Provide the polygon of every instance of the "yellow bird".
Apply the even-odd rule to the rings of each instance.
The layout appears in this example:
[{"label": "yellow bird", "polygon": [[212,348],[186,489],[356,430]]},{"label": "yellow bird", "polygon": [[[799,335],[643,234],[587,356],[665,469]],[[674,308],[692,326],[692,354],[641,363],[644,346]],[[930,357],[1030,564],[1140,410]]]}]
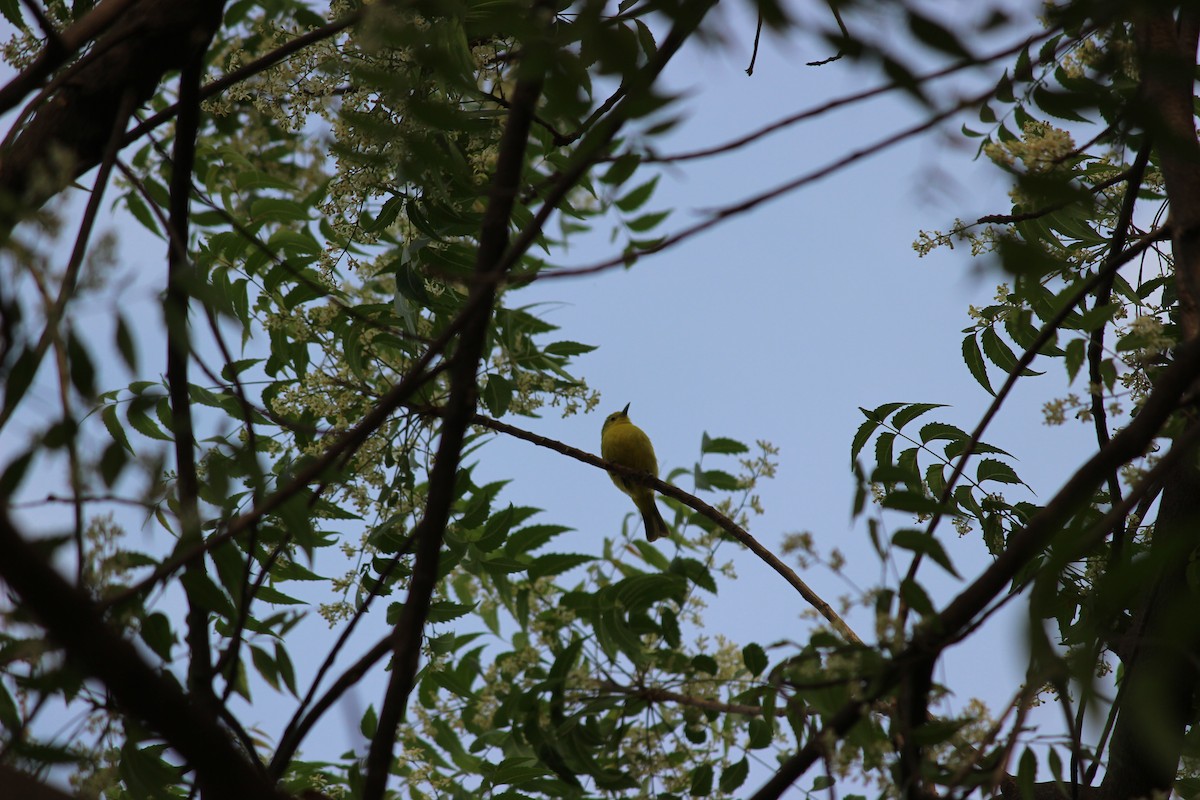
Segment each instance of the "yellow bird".
[{"label": "yellow bird", "polygon": [[[647,435],[628,418],[629,403],[623,410],[610,414],[604,422],[601,438],[601,457],[618,464],[657,477],[657,463],[652,443]],[[653,489],[610,471],[610,477],[619,489],[630,496],[643,518],[647,540],[651,542],[669,535],[669,530],[657,507]]]}]

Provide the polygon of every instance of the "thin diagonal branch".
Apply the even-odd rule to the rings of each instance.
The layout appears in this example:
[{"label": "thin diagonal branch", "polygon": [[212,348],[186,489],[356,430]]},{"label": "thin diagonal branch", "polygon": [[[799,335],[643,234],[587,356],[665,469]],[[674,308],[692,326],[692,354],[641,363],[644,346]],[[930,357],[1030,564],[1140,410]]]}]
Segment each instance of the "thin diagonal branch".
[{"label": "thin diagonal branch", "polygon": [[[587,452],[476,413],[472,419],[473,423],[554,451],[609,472],[623,475],[632,480],[649,486],[659,493],[678,501],[710,520],[743,545],[782,577],[816,610],[823,616],[838,633],[851,643],[862,644],[861,640],[853,630],[822,597],[813,590],[787,565],[749,533],[726,516],[695,496],[658,478],[603,459]],[[441,410],[421,407],[416,410],[442,415]]]},{"label": "thin diagonal branch", "polygon": [[[35,374],[63,317],[67,305],[73,296],[90,238],[119,148],[120,136],[133,111],[134,99],[130,93],[125,93],[122,97],[91,193],[83,215],[69,261],[64,272],[58,296],[52,307],[48,309],[43,332],[34,350],[31,374]],[[0,409],[0,430],[4,427],[17,407],[15,402]]]},{"label": "thin diagonal branch", "polygon": [[833,174],[863,159],[880,153],[934,127],[954,115],[985,100],[992,93],[989,91],[960,101],[923,121],[854,151],[826,165],[773,188],[750,197],[738,203],[710,211],[700,222],[665,237],[652,245],[628,251],[619,256],[582,267],[565,268],[541,272],[534,276],[520,276],[522,282],[587,275],[618,267],[625,267],[640,257],[660,252],[702,233],[729,219],[736,217]]}]

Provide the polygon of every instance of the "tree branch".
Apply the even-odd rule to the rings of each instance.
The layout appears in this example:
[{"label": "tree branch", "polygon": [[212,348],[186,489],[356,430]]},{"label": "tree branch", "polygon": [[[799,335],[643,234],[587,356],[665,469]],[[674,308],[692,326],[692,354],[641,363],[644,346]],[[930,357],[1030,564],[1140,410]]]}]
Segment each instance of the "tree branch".
[{"label": "tree branch", "polygon": [[[66,183],[32,180],[39,173],[63,178],[55,167],[64,151],[74,157],[77,176],[97,164],[126,93],[132,93],[135,108],[150,97],[168,71],[184,67],[198,43],[210,40],[220,22],[225,0],[196,0],[182,5],[171,0],[140,0],[109,25],[107,19],[96,17],[108,27],[87,58],[48,97],[22,131],[0,155],[0,229],[7,229],[18,220],[20,212],[42,204]],[[101,26],[97,25],[87,33],[93,36]]]},{"label": "tree branch", "polygon": [[[404,718],[419,663],[424,627],[437,582],[439,557],[451,506],[456,496],[455,485],[466,431],[477,403],[476,374],[484,349],[509,237],[509,226],[525,162],[529,133],[542,88],[543,68],[534,57],[518,66],[524,74],[518,80],[498,148],[497,163],[480,232],[472,290],[474,312],[466,319],[450,369],[450,392],[434,464],[430,477],[425,514],[415,533],[416,545],[408,596],[390,638],[393,656],[391,675],[379,713],[377,729],[368,752],[363,789],[363,800],[382,800],[390,772],[398,726]],[[534,7],[535,14],[544,10],[539,6]]]},{"label": "tree branch", "polygon": [[[659,493],[676,500],[710,520],[756,555],[782,577],[849,642],[860,645],[862,641],[848,624],[813,590],[789,567],[745,530],[721,513],[695,496],[658,478],[609,461],[587,452],[476,413],[471,420],[475,424],[547,448],[587,464],[647,485]],[[413,407],[419,411],[441,415],[443,411],[426,407]]]},{"label": "tree branch", "polygon": [[[188,369],[190,353],[189,310],[191,283],[194,273],[187,250],[189,238],[189,198],[200,117],[198,90],[203,63],[203,46],[202,42],[183,69],[179,80],[180,112],[174,144],[173,165],[170,180],[168,258],[168,271],[164,310],[167,334],[166,377],[170,402],[176,466],[176,494],[179,504],[180,546],[203,546],[199,508],[199,493]],[[189,648],[188,689],[195,702],[214,707],[212,663],[207,607],[191,593],[187,591],[188,603],[186,640]],[[185,588],[189,577],[203,580],[205,572],[202,562],[193,562],[185,572]]]},{"label": "tree branch", "polygon": [[114,632],[101,617],[97,607],[82,591],[66,582],[13,525],[5,508],[0,505],[0,575],[22,601],[24,607],[42,622],[51,638],[63,646],[70,660],[80,665],[86,674],[100,680],[125,711],[157,733],[195,769],[197,783],[207,794],[229,800],[261,800],[281,797],[232,742],[210,712],[191,702],[174,680],[163,676],[144,661],[133,645]]},{"label": "tree branch", "polygon": [[61,32],[47,32],[47,43],[36,59],[0,90],[0,114],[6,113],[45,78],[90,41],[112,26],[137,0],[105,0],[80,19]]},{"label": "tree branch", "polygon": [[[1124,248],[1132,220],[1138,194],[1151,152],[1151,140],[1149,136],[1143,143],[1130,169],[1122,204],[1105,260],[1106,264],[1117,259]],[[1101,324],[1090,336],[1087,350],[1092,414],[1098,446],[1103,447],[1110,439],[1104,402],[1103,383],[1101,371],[1106,324]],[[1109,303],[1116,274],[1116,269],[1102,269],[1106,276],[1098,288],[1093,308],[1101,307]],[[1120,503],[1121,495],[1119,475],[1115,470],[1107,478],[1110,503]],[[1112,533],[1114,556],[1119,556],[1124,534],[1124,524],[1117,524]]]}]

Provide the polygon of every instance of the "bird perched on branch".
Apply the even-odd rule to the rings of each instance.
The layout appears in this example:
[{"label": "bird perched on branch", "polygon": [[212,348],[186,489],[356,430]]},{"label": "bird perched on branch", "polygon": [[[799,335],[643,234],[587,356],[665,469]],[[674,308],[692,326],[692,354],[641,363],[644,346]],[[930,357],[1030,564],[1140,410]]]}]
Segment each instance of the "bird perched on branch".
[{"label": "bird perched on branch", "polygon": [[[648,436],[630,421],[628,413],[630,403],[623,410],[610,414],[604,422],[601,438],[601,454],[604,459],[657,478],[657,463],[653,446]],[[651,487],[611,471],[610,477],[619,489],[630,496],[642,516],[648,541],[652,542],[670,533],[656,505],[654,492]]]}]

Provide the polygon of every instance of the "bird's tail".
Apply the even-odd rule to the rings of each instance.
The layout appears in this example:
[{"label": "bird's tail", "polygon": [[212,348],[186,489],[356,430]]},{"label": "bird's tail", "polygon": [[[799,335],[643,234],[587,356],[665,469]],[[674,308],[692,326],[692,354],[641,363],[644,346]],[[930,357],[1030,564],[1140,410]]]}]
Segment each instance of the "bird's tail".
[{"label": "bird's tail", "polygon": [[665,521],[660,513],[652,495],[643,503],[638,503],[643,519],[647,540],[653,542],[659,538],[668,537],[670,532]]}]

